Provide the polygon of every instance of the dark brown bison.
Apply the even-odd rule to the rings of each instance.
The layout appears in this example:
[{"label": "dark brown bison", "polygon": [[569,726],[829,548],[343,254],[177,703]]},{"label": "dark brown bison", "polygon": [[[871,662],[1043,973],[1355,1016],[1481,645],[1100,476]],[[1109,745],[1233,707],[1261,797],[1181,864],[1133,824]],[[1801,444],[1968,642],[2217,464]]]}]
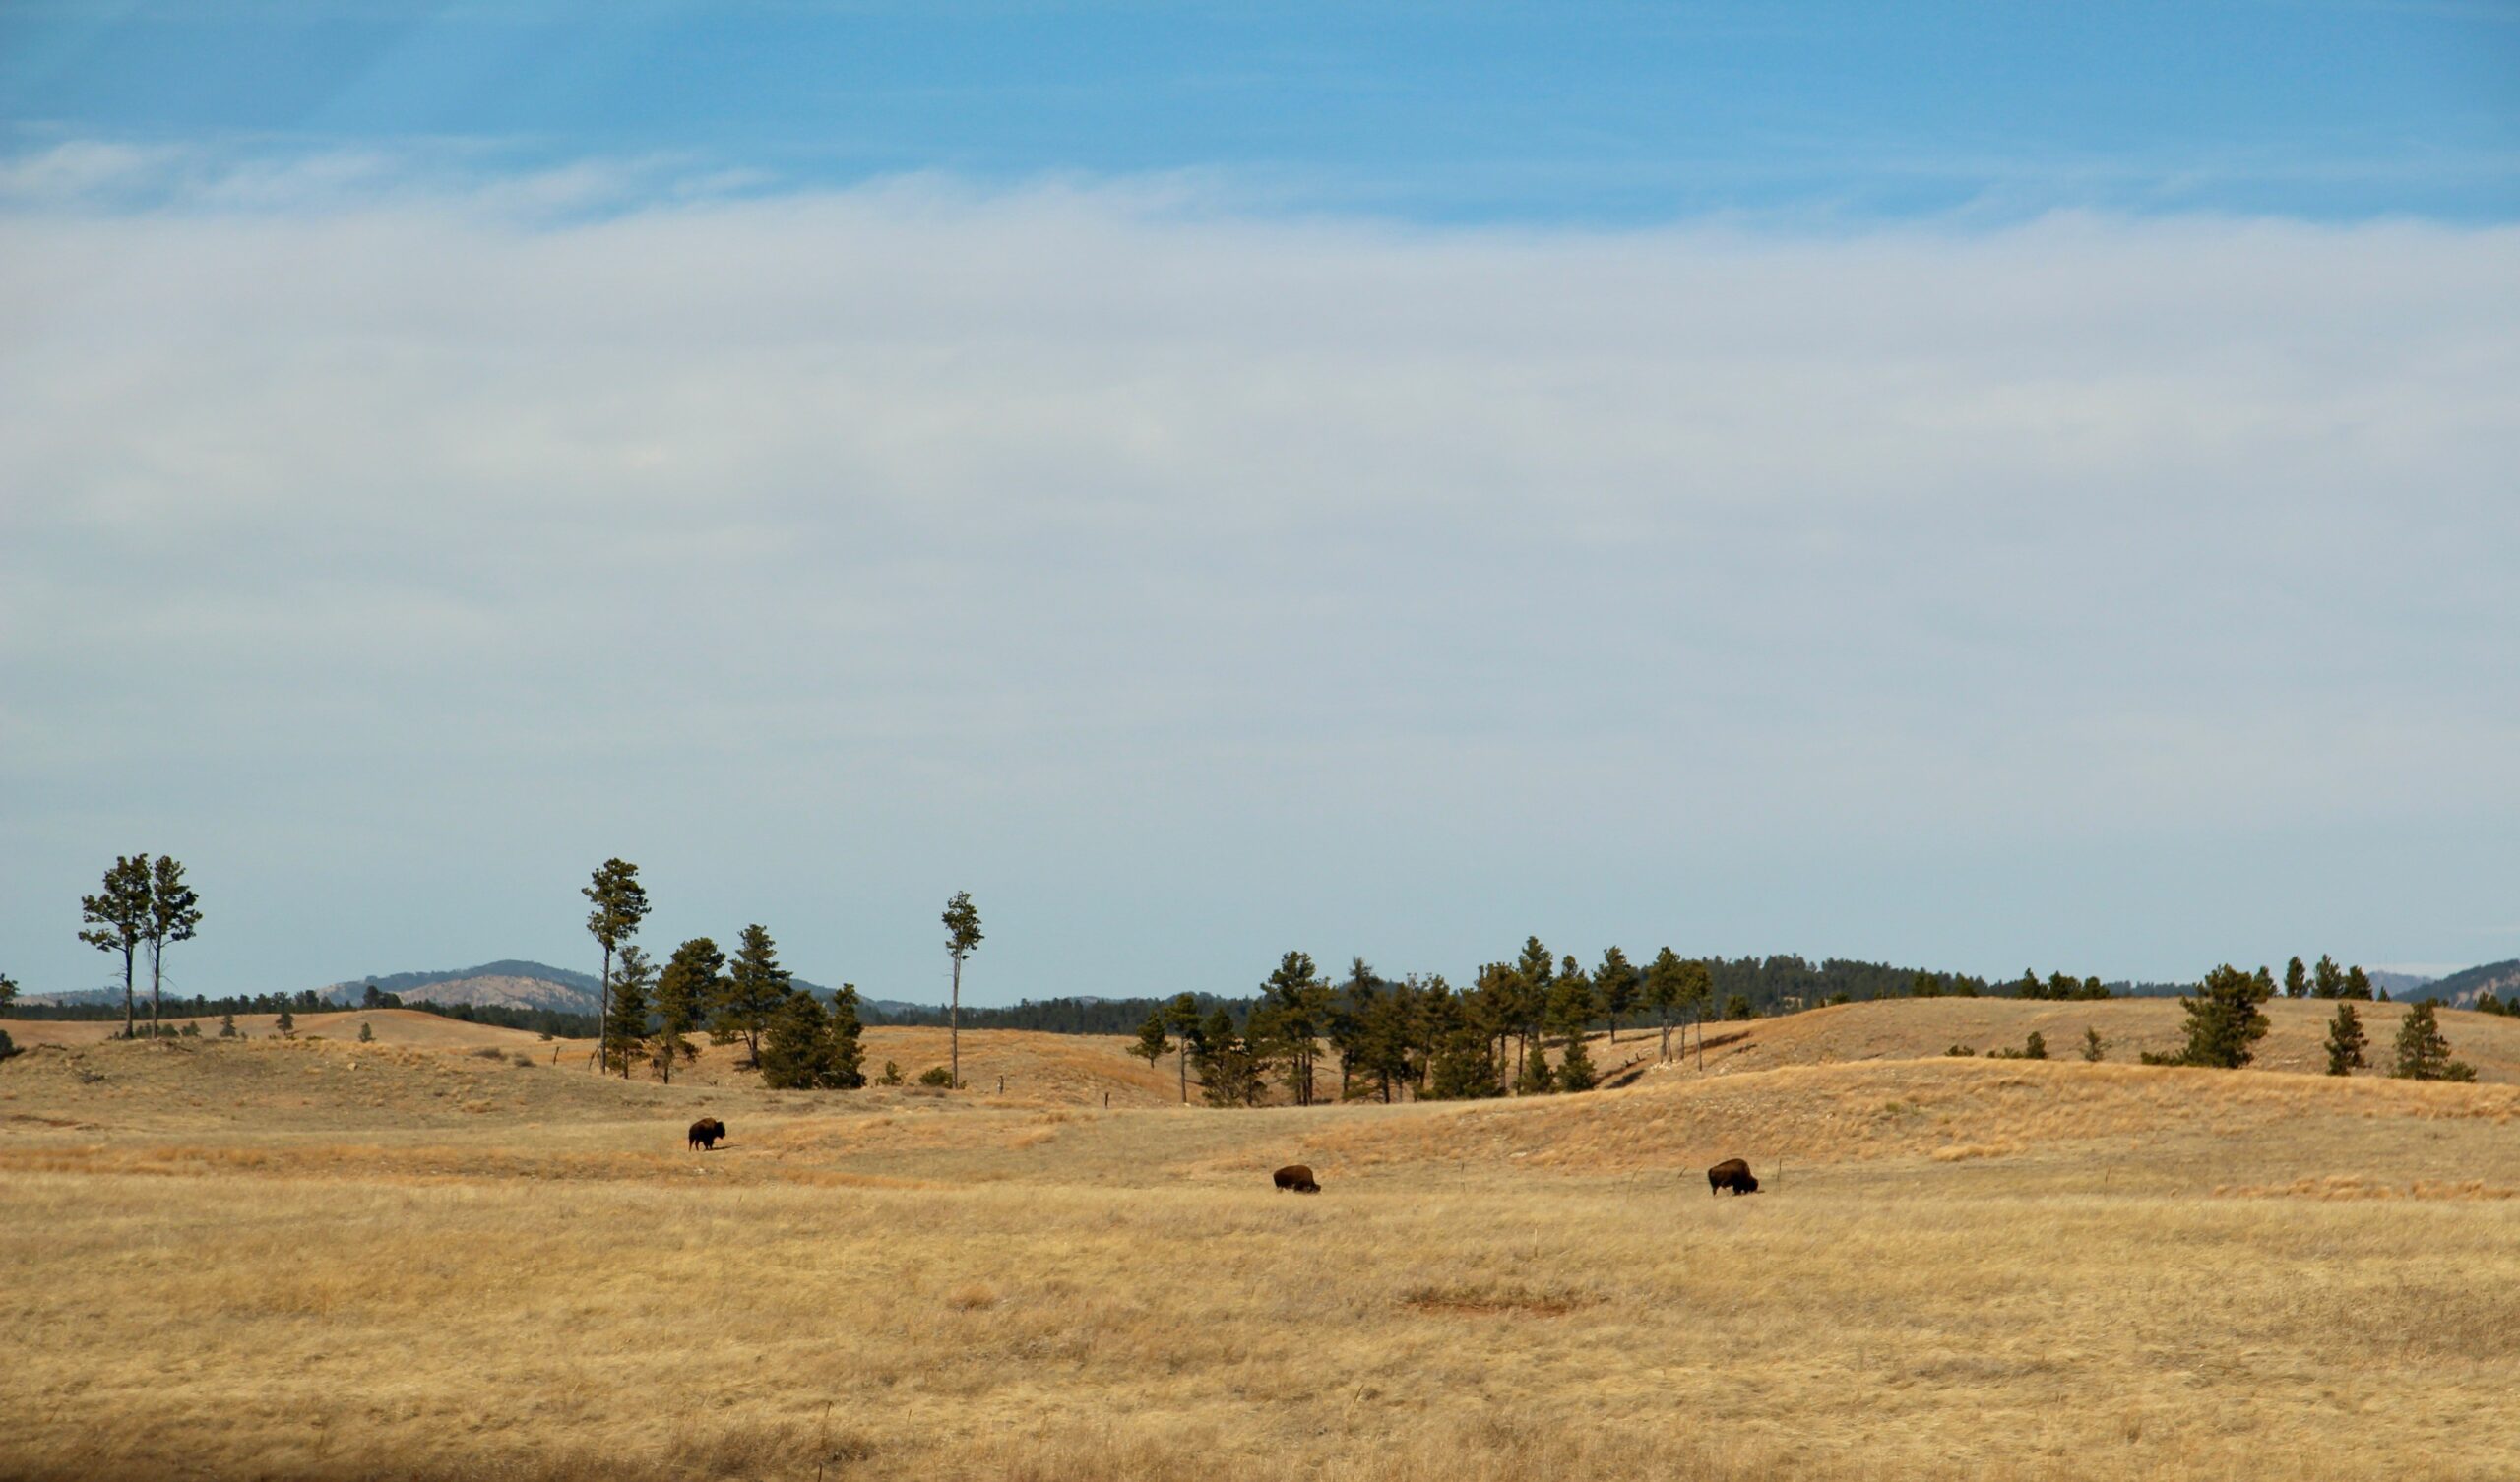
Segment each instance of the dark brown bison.
[{"label": "dark brown bison", "polygon": [[726,1137],[726,1129],[723,1122],[713,1117],[705,1117],[694,1122],[688,1132],[689,1146],[696,1149],[713,1150],[716,1142]]},{"label": "dark brown bison", "polygon": [[1735,1195],[1759,1193],[1759,1183],[1751,1173],[1748,1164],[1740,1158],[1732,1158],[1716,1164],[1707,1171],[1711,1196],[1729,1188]]},{"label": "dark brown bison", "polygon": [[1319,1186],[1311,1169],[1305,1165],[1289,1165],[1276,1171],[1273,1177],[1277,1190],[1310,1194],[1319,1192]]}]

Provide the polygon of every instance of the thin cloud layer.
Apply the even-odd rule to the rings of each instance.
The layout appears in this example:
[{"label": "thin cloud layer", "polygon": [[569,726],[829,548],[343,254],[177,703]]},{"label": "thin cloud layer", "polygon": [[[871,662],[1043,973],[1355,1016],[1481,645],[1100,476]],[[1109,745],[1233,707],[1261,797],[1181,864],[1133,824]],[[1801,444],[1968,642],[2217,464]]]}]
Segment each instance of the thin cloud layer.
[{"label": "thin cloud layer", "polygon": [[192,955],[199,988],[251,989],[501,954],[570,954],[578,878],[616,851],[658,875],[661,936],[769,922],[808,974],[926,997],[936,903],[966,886],[996,909],[994,996],[1238,987],[1286,946],[1457,972],[1537,931],[1559,943],[1860,954],[2009,972],[2029,961],[2141,976],[2325,945],[2373,959],[2503,956],[2511,876],[2479,842],[2520,821],[2520,230],[2059,216],[2008,227],[1785,233],[1718,223],[1630,232],[1439,230],[1239,215],[1182,182],[985,193],[921,179],[828,194],[693,193],[592,213],[613,173],[375,190],[373,161],[283,181],[179,180],[130,206],[131,157],[72,158],[11,175],[0,242],[0,784],[10,792],[0,938],[30,987],[85,986],[98,974],[71,941],[76,895],[115,850],[174,848],[227,906]]}]

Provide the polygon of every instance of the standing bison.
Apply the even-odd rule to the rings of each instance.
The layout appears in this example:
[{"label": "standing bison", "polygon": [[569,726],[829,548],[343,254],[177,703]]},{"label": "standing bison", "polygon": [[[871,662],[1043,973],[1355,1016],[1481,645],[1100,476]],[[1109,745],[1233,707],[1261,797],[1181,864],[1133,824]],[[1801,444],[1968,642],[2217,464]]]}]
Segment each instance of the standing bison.
[{"label": "standing bison", "polygon": [[688,1133],[688,1145],[694,1149],[713,1150],[716,1143],[726,1137],[726,1129],[723,1122],[713,1117],[706,1117],[692,1123]]},{"label": "standing bison", "polygon": [[1319,1186],[1311,1169],[1305,1165],[1289,1165],[1276,1171],[1273,1177],[1277,1190],[1310,1194],[1319,1192]]},{"label": "standing bison", "polygon": [[1760,1186],[1744,1159],[1732,1158],[1719,1163],[1710,1168],[1707,1173],[1711,1196],[1729,1188],[1735,1196],[1758,1193]]}]

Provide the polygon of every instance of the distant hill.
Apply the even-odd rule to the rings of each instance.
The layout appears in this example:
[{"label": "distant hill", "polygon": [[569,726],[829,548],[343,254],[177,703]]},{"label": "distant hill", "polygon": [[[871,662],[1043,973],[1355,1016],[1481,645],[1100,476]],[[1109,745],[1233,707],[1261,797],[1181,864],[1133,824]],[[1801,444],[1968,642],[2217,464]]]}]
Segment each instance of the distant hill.
[{"label": "distant hill", "polygon": [[599,1008],[600,984],[597,976],[525,959],[502,959],[470,967],[438,971],[406,972],[346,980],[318,990],[325,999],[354,1005],[360,1002],[368,984],[410,1001],[424,1000],[441,1004],[544,1009],[570,1013],[594,1014]]},{"label": "distant hill", "polygon": [[2366,968],[2366,975],[2376,990],[2385,991],[2394,999],[2402,1000],[2431,997],[2430,986],[2439,980],[2427,975]]},{"label": "distant hill", "polygon": [[[111,988],[81,990],[44,994],[30,994],[21,996],[17,1002],[28,1006],[121,1004],[124,990],[118,985]],[[145,1005],[148,991],[143,985],[135,994],[136,1000]]]},{"label": "distant hill", "polygon": [[2491,990],[2498,998],[2507,999],[2520,992],[2520,957],[2472,967],[2432,981],[2426,985],[2419,996],[2437,1000],[2455,1007],[2472,1007],[2483,993]]},{"label": "distant hill", "polygon": [[[370,981],[382,992],[394,994],[410,1002],[547,1010],[591,1015],[599,1012],[601,984],[597,976],[527,959],[502,959],[473,966],[440,971],[407,972],[345,980],[318,990],[328,1000],[356,1006]],[[795,985],[827,1001],[832,990],[798,977]],[[887,1006],[916,1013],[925,1007],[902,1004]]]}]

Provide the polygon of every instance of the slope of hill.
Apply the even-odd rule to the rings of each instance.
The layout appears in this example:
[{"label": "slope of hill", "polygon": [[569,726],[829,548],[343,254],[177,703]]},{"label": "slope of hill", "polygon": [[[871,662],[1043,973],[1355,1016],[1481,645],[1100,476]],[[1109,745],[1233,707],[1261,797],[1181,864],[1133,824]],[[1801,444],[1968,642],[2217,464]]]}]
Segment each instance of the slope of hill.
[{"label": "slope of hill", "polygon": [[423,999],[438,1003],[548,1009],[574,1013],[595,1013],[599,1003],[599,981],[596,976],[526,959],[502,959],[470,967],[437,971],[408,972],[346,980],[329,985],[318,991],[329,1000],[356,1005],[371,982],[381,991],[413,1000]]},{"label": "slope of hill", "polygon": [[[2183,1047],[2185,1016],[2175,999],[2059,1002],[1998,998],[1881,1000],[1818,1009],[1779,1019],[1706,1024],[1705,1066],[1711,1075],[1788,1065],[1940,1057],[1956,1044],[1984,1053],[2022,1047],[2033,1030],[2044,1035],[2050,1058],[2078,1060],[2087,1027],[2100,1031],[2109,1062],[2134,1062],[2142,1051],[2173,1053]],[[2266,1005],[2270,1033],[2256,1045],[2254,1069],[2313,1073],[2325,1071],[2324,1038],[2336,1004],[2317,1000],[2279,1000]],[[2520,1019],[2445,1009],[2438,1018],[2455,1056],[2472,1064],[2486,1082],[2520,1082]],[[2369,1040],[2368,1059],[2383,1068],[2407,1005],[2364,1003],[2356,1005]],[[1605,1047],[1595,1044],[1594,1060],[1604,1064]]]},{"label": "slope of hill", "polygon": [[[470,967],[438,971],[409,972],[340,981],[318,990],[325,999],[355,1006],[371,983],[381,992],[394,994],[406,1000],[454,1005],[545,1009],[567,1013],[594,1014],[599,1010],[601,985],[598,976],[527,959],[502,959]],[[794,986],[828,1000],[832,990],[799,977]]]},{"label": "slope of hill", "polygon": [[2464,1007],[2476,1003],[2483,993],[2490,991],[2499,998],[2508,999],[2520,993],[2520,957],[2472,967],[2433,981],[2426,985],[2421,996]]},{"label": "slope of hill", "polygon": [[[472,1023],[416,1009],[305,1012],[294,1016],[294,1031],[301,1039],[356,1041],[362,1022],[371,1028],[374,1043],[397,1046],[466,1049],[487,1046],[505,1049],[530,1049],[544,1042],[529,1031]],[[0,1024],[20,1046],[103,1044],[121,1031],[120,1020],[0,1020]],[[240,1036],[265,1039],[277,1035],[277,1014],[246,1014],[233,1017]],[[189,1023],[202,1037],[216,1039],[222,1028],[219,1018],[169,1019],[163,1022],[169,1033],[178,1034]]]}]

